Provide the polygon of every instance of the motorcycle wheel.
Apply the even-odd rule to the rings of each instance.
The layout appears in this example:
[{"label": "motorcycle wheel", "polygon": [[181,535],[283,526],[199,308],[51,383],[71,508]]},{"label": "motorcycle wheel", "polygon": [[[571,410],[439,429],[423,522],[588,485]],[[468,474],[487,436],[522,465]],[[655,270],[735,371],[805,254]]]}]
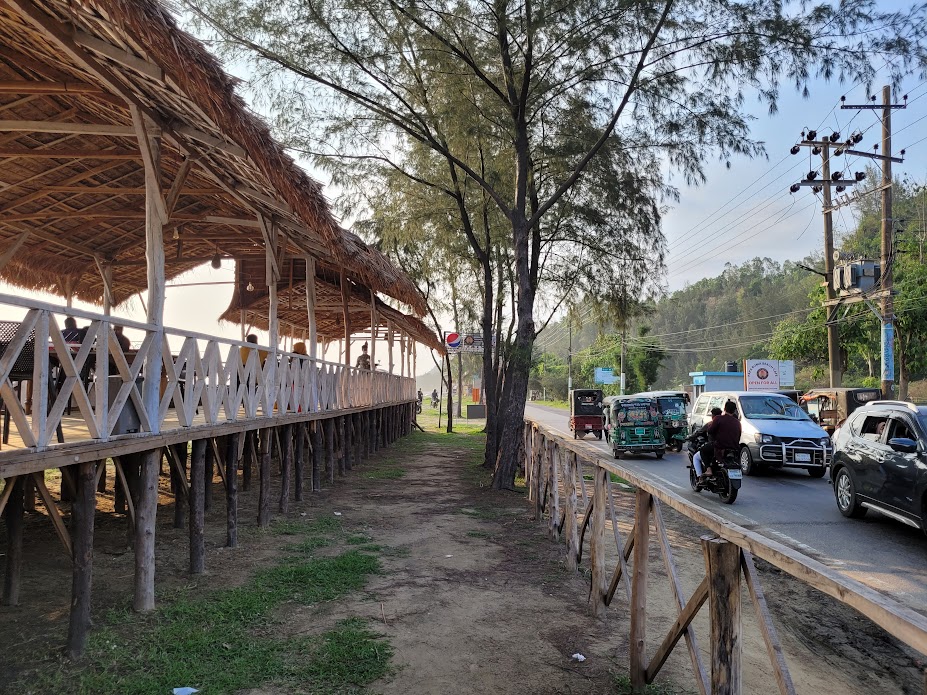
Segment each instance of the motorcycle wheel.
[{"label": "motorcycle wheel", "polygon": [[694,468],[689,467],[689,479],[691,488],[695,492],[700,492],[700,488],[698,486],[698,480],[694,470]]},{"label": "motorcycle wheel", "polygon": [[738,493],[738,489],[731,486],[728,476],[724,473],[717,476],[721,488],[718,493],[721,500],[726,504],[733,504],[737,497]]},{"label": "motorcycle wheel", "polygon": [[683,445],[683,444],[682,440],[677,440],[675,444],[675,449],[677,453],[682,451]]}]

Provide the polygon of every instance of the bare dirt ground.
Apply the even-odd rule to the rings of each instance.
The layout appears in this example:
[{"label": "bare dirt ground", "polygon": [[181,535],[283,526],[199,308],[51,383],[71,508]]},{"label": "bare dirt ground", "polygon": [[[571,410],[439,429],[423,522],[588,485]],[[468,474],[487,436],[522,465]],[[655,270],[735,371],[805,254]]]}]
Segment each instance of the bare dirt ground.
[{"label": "bare dirt ground", "polygon": [[[585,573],[566,571],[561,546],[546,538],[545,526],[531,520],[527,501],[522,493],[492,493],[474,468],[472,449],[426,444],[407,448],[401,441],[387,452],[404,472],[403,477],[366,477],[364,463],[327,489],[291,506],[291,518],[338,516],[347,530],[365,535],[385,549],[381,557],[384,572],[372,578],[363,591],[338,601],[289,610],[282,629],[294,635],[319,633],[346,616],[366,616],[395,649],[393,674],[369,686],[369,691],[386,695],[414,693],[624,693],[616,678],[627,672],[628,608],[620,589],[604,621],[593,620],[586,609],[589,583]],[[759,568],[798,693],[922,693],[923,665],[919,658],[848,609],[768,567]],[[70,580],[66,560],[42,511],[27,516],[23,600],[20,607],[0,609],[0,692],[29,671],[55,660],[65,639]],[[162,497],[157,540],[159,602],[168,600],[178,590],[215,589],[237,585],[280,554],[278,547],[254,527],[256,489],[241,495],[240,548],[223,549],[225,509],[221,485],[216,484],[212,509],[207,519],[207,576],[192,579],[186,572],[186,531],[172,528],[172,499]],[[102,495],[98,514],[93,613],[96,619],[130,604],[133,560],[127,545],[125,519],[113,515],[111,499]],[[699,544],[701,529],[668,510],[664,512],[683,586],[690,594],[705,572]],[[767,658],[744,593],[744,692],[765,694],[776,691]],[[655,570],[649,589],[648,643],[651,654],[676,616],[659,552],[652,547],[651,565]],[[688,655],[682,641],[658,678],[661,693],[697,692]],[[707,663],[708,627],[702,615],[694,622]],[[619,518],[628,520],[634,494],[618,495]],[[249,695],[280,695],[287,691],[261,688]],[[576,652],[587,657],[582,663],[570,658]],[[625,535],[630,524],[618,523]]]}]

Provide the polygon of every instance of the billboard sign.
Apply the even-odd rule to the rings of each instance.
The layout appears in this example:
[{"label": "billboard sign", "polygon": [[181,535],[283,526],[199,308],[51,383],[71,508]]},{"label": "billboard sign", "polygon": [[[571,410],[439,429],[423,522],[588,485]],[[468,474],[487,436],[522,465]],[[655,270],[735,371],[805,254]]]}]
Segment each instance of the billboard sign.
[{"label": "billboard sign", "polygon": [[746,391],[774,391],[780,389],[780,369],[778,360],[760,360],[756,359],[752,360],[745,360],[744,378]]},{"label": "billboard sign", "polygon": [[[449,354],[470,353],[475,353],[482,354],[484,344],[483,335],[480,333],[471,333],[445,332],[444,337],[445,346]],[[495,336],[493,336],[492,344],[495,348]]]},{"label": "billboard sign", "polygon": [[779,384],[780,388],[794,388],[795,384],[795,365],[793,360],[779,360]]},{"label": "billboard sign", "polygon": [[594,383],[598,384],[609,385],[616,383],[618,380],[615,376],[612,368],[602,367],[596,367],[594,370]]}]

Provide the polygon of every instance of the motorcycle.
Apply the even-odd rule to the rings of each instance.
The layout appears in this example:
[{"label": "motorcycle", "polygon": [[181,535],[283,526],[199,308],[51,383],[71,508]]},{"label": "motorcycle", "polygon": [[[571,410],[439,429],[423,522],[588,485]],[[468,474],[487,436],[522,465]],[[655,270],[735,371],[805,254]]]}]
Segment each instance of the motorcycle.
[{"label": "motorcycle", "polygon": [[422,412],[423,406],[423,402],[421,398],[419,398],[416,402],[415,407],[415,411],[416,415],[421,414]]},{"label": "motorcycle", "polygon": [[[736,452],[732,451],[726,451],[723,462],[714,461],[711,465],[712,475],[700,479],[696,474],[693,463],[694,456],[708,440],[706,435],[701,432],[696,432],[685,440],[687,444],[688,464],[690,484],[694,492],[705,490],[719,495],[721,501],[727,504],[732,504],[736,499],[742,483],[742,474]],[[707,464],[703,462],[703,469]]]}]

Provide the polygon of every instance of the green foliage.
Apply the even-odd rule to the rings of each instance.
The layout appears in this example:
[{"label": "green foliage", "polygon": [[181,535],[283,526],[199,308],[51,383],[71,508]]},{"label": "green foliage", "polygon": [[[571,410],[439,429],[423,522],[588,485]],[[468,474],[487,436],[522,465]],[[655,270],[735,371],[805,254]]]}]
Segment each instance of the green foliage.
[{"label": "green foliage", "polygon": [[665,351],[661,348],[658,340],[649,336],[651,329],[647,326],[643,325],[638,328],[638,334],[628,351],[629,374],[630,379],[626,389],[627,394],[648,390],[656,383],[659,370],[666,357]]}]

